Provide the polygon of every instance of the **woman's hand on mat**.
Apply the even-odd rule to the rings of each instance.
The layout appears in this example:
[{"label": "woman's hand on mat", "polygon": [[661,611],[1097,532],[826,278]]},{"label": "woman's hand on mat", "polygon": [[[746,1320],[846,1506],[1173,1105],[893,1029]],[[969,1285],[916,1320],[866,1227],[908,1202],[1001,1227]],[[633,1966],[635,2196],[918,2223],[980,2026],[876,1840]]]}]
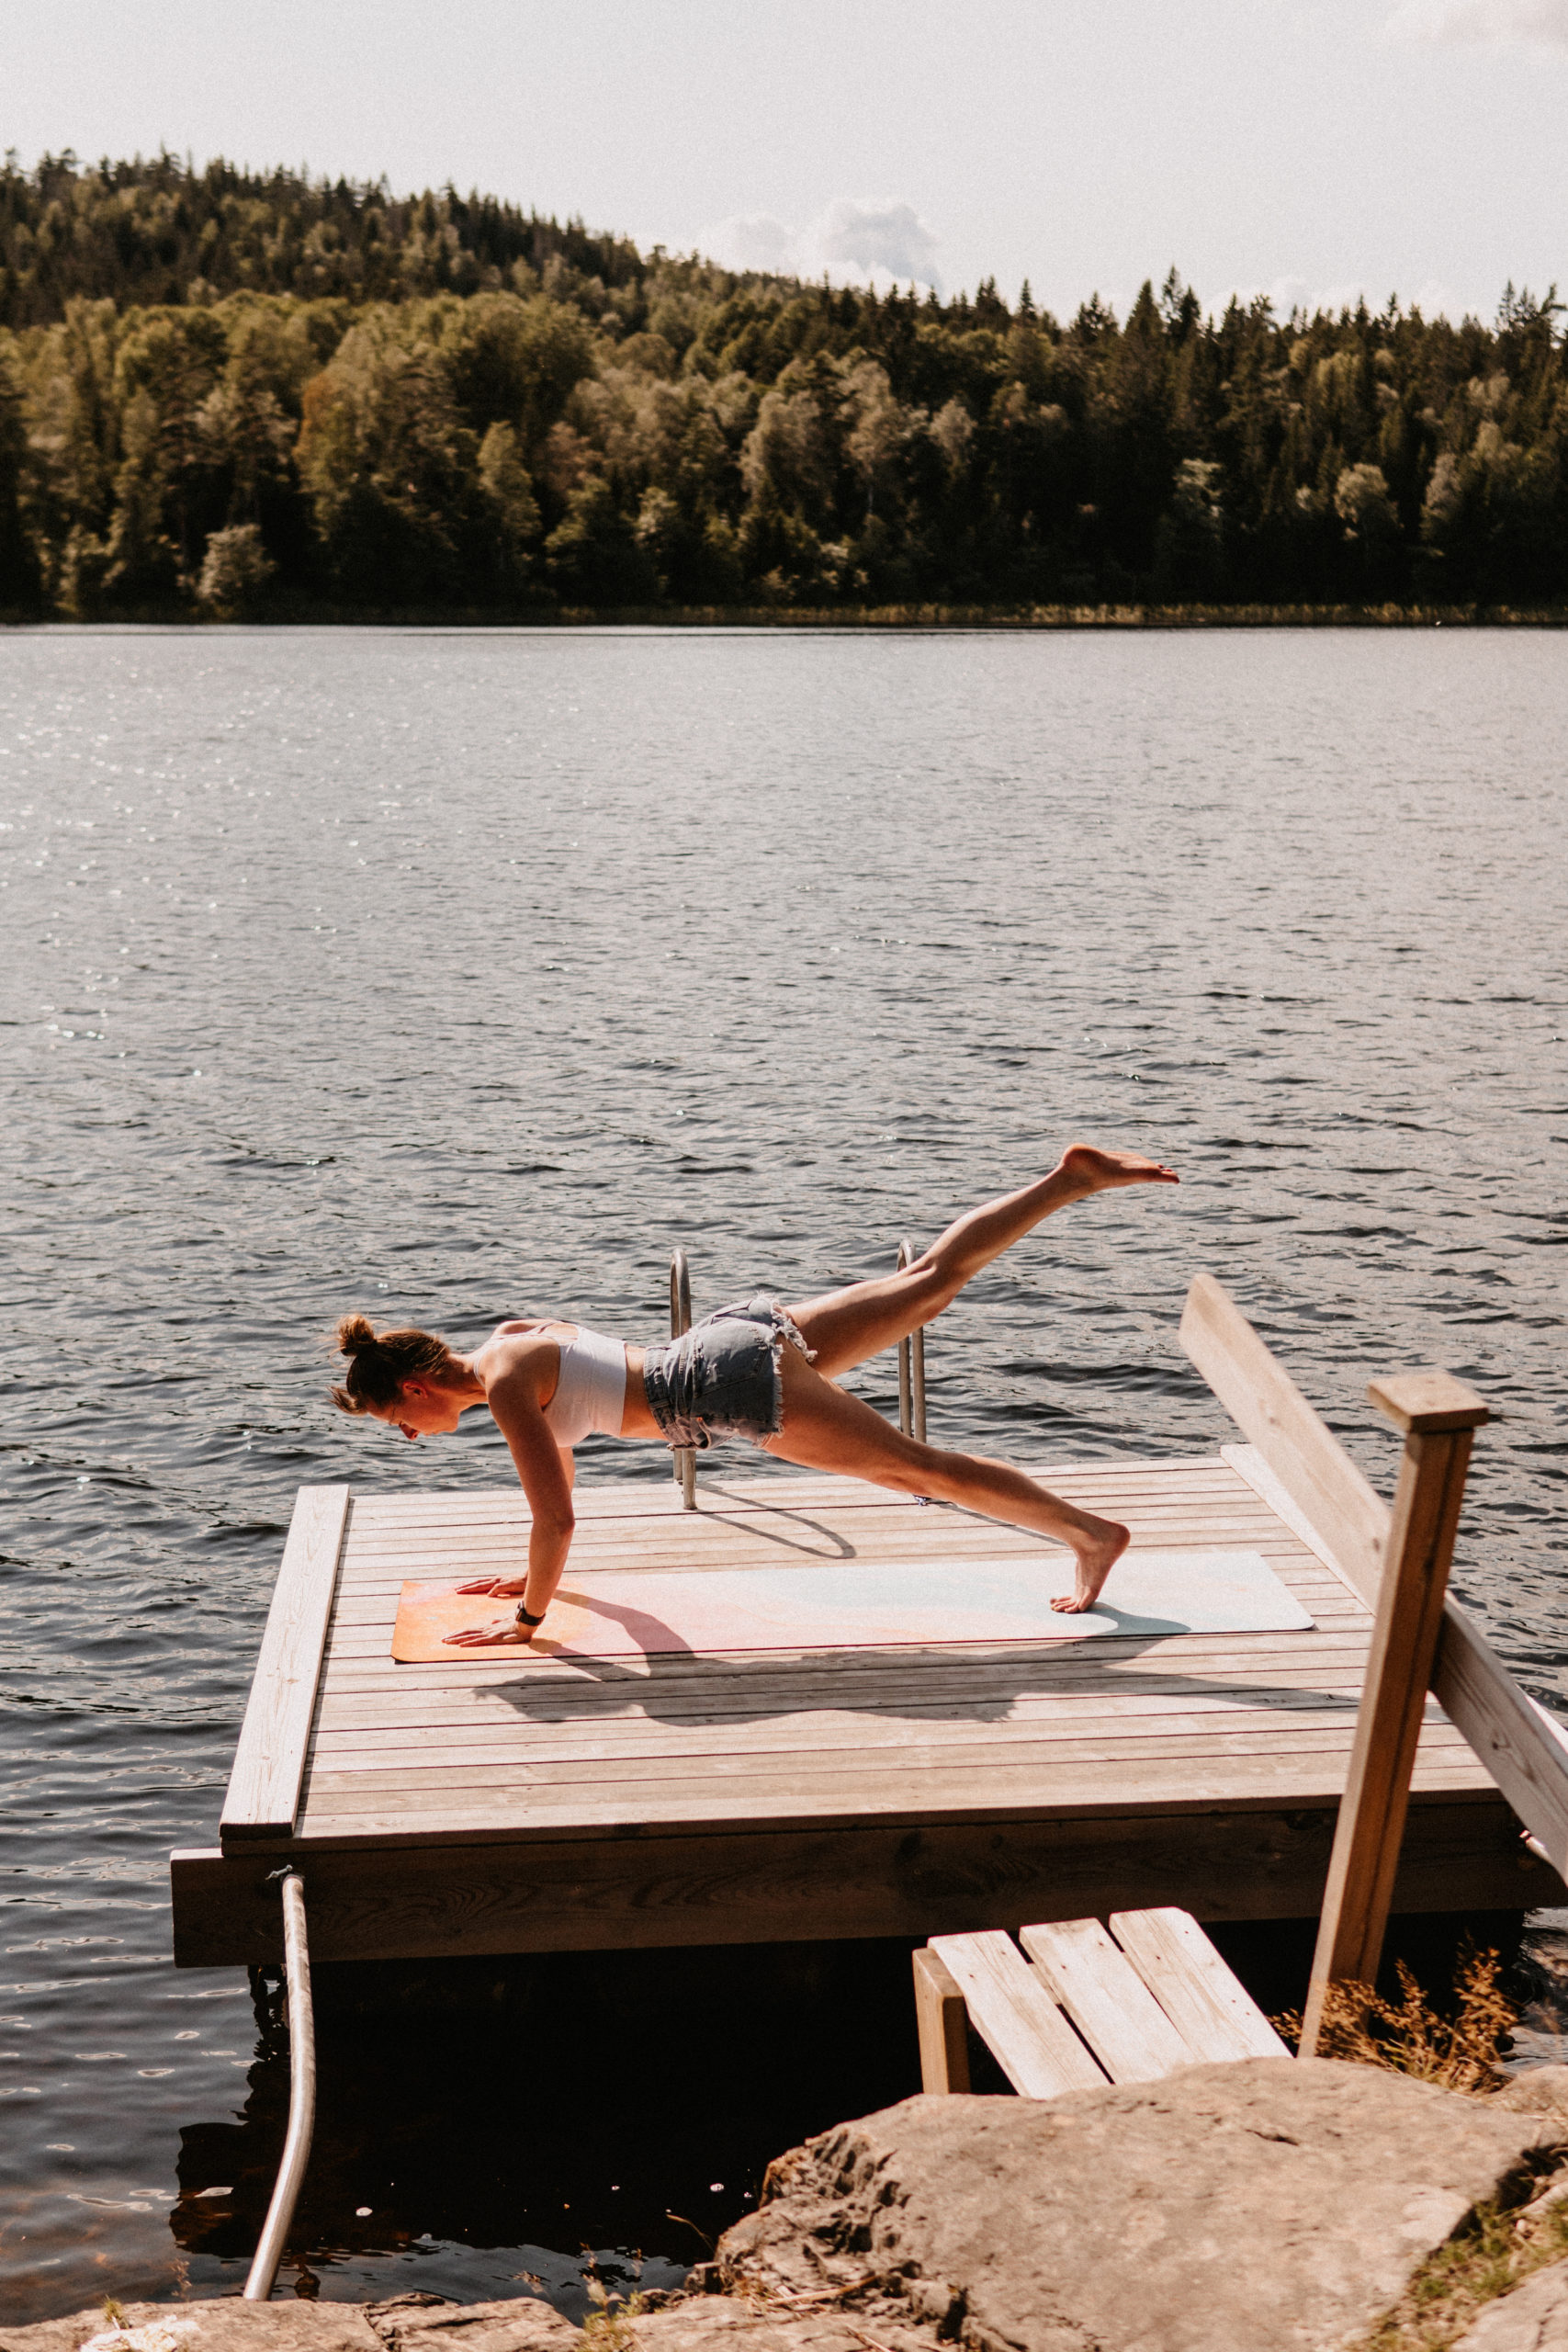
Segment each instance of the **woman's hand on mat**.
[{"label": "woman's hand on mat", "polygon": [[520,1598],[525,1594],[527,1578],[525,1574],[518,1578],[482,1577],[460,1584],[455,1589],[461,1595],[488,1595],[498,1598]]},{"label": "woman's hand on mat", "polygon": [[510,1619],[501,1619],[487,1625],[462,1629],[443,1637],[444,1645],[469,1646],[525,1645],[530,1644],[537,1629],[520,1624]]}]

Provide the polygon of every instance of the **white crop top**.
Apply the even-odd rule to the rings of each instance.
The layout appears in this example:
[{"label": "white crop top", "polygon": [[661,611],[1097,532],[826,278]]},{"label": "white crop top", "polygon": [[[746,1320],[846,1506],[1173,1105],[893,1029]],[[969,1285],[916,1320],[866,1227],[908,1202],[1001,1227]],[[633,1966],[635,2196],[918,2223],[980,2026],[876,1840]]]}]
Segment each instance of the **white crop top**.
[{"label": "white crop top", "polygon": [[558,1445],[569,1449],[592,1432],[620,1436],[625,1408],[626,1358],[625,1343],[579,1326],[573,1338],[560,1341],[558,1385],[543,1417]]}]

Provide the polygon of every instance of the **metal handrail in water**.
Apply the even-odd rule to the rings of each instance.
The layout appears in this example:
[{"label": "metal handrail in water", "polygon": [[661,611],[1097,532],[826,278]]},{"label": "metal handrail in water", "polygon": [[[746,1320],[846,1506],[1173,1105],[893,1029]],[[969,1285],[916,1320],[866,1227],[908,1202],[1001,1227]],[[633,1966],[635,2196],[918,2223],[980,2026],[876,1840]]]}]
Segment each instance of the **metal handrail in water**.
[{"label": "metal handrail in water", "polygon": [[315,2110],[316,2072],[312,2007],[302,1879],[292,1871],[283,1873],[281,1883],[290,2064],[290,2099],[288,2127],[278,2174],[266,2218],[243,2292],[243,2300],[265,2301],[270,2298],[310,2158]]},{"label": "metal handrail in water", "polygon": [[[692,1309],[689,1269],[685,1250],[678,1247],[672,1253],[670,1273],[671,1339],[680,1339],[692,1326]],[[695,1450],[688,1447],[673,1448],[673,1476],[682,1491],[683,1510],[695,1510]]]}]

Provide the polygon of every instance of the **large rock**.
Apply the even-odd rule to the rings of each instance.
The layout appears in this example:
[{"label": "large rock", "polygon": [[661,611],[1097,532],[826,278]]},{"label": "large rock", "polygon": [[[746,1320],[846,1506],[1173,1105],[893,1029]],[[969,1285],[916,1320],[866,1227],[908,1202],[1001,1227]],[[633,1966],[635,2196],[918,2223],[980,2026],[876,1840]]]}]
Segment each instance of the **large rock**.
[{"label": "large rock", "polygon": [[363,2305],[305,2301],[295,2298],[266,2305],[227,2298],[182,2303],[125,2303],[118,2321],[110,2322],[102,2304],[64,2318],[19,2327],[0,2326],[0,2352],[74,2352],[96,2338],[123,2336],[130,2352],[163,2352],[157,2337],[167,2336],[177,2352],[384,2352],[380,2339],[368,2324]]},{"label": "large rock", "polygon": [[366,2315],[386,2352],[582,2352],[583,2338],[577,2328],[541,2299],[523,2298],[458,2306],[435,2298],[411,2297],[367,2307]]},{"label": "large rock", "polygon": [[1454,2352],[1564,2352],[1568,2346],[1568,2264],[1561,2262],[1537,2273],[1524,2286],[1485,2308],[1476,2322],[1454,2347]]},{"label": "large rock", "polygon": [[264,2303],[231,2298],[158,2304],[127,2303],[118,2321],[110,2323],[101,2305],[66,2318],[22,2327],[0,2327],[0,2352],[76,2352],[91,2342],[98,2352],[581,2352],[582,2339],[578,2330],[543,2301],[532,2298],[462,2306],[419,2293],[372,2305],[288,2299]]},{"label": "large rock", "polygon": [[[310,2301],[288,2298],[261,2305],[233,2298],[164,2304],[128,2303],[117,2326],[96,2306],[65,2319],[0,2330],[0,2352],[76,2352],[99,2337],[119,2338],[118,2352],[585,2352],[579,2328],[534,2297],[466,2306],[418,2293],[374,2305]],[[705,2294],[640,2316],[635,2324],[636,2344],[649,2352],[867,2352],[866,2308],[859,2304],[852,2320],[829,2308],[794,2313],[761,2309],[743,2300]],[[883,2352],[946,2352],[931,2329],[912,2321],[907,2301],[872,2303]],[[98,2345],[96,2352],[117,2352],[113,2341]]]},{"label": "large rock", "polygon": [[1495,2103],[1506,2110],[1568,2113],[1568,2064],[1548,2064],[1529,2068],[1510,2078],[1497,2094]]},{"label": "large rock", "polygon": [[1374,2068],[1282,2059],[1189,2068],[1158,2083],[1075,2093],[1046,2101],[972,2097],[920,2098],[825,2134],[774,2164],[768,2200],[721,2240],[716,2268],[725,2287],[765,2300],[823,2296],[859,2281],[873,2294],[902,2287],[915,2313],[978,2352],[1326,2352],[1348,2343],[1397,2300],[1414,2267],[1446,2241],[1477,2203],[1529,2195],[1540,2146],[1563,2136],[1555,2125]]},{"label": "large rock", "polygon": [[755,2306],[737,2296],[706,2295],[682,2301],[667,2310],[638,2317],[633,2325],[637,2352],[952,2352],[952,2346],[941,2344],[933,2328],[913,2320],[907,2301],[884,2298],[858,2299],[851,2313],[831,2307],[800,2310]]}]

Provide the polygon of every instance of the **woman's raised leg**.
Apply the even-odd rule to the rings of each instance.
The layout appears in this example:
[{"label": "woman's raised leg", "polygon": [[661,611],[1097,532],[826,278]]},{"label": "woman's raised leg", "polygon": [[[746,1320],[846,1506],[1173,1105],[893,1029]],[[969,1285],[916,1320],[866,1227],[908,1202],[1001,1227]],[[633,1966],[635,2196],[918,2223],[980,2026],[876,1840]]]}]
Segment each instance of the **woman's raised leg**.
[{"label": "woman's raised leg", "polygon": [[940,1313],[978,1272],[1053,1212],[1099,1192],[1149,1182],[1178,1182],[1175,1171],[1147,1158],[1074,1144],[1050,1173],[1031,1185],[976,1208],[957,1220],[908,1269],[820,1295],[789,1310],[814,1354],[818,1370],[829,1379],[888,1348]]},{"label": "woman's raised leg", "polygon": [[981,1457],[942,1451],[904,1436],[868,1406],[819,1374],[792,1345],[783,1347],[784,1417],[782,1431],[762,1442],[771,1454],[797,1464],[950,1502],[1046,1536],[1072,1550],[1077,1566],[1074,1593],[1052,1598],[1053,1610],[1073,1614],[1092,1608],[1112,1566],[1130,1541],[1126,1526],[1079,1510],[1013,1467]]}]

